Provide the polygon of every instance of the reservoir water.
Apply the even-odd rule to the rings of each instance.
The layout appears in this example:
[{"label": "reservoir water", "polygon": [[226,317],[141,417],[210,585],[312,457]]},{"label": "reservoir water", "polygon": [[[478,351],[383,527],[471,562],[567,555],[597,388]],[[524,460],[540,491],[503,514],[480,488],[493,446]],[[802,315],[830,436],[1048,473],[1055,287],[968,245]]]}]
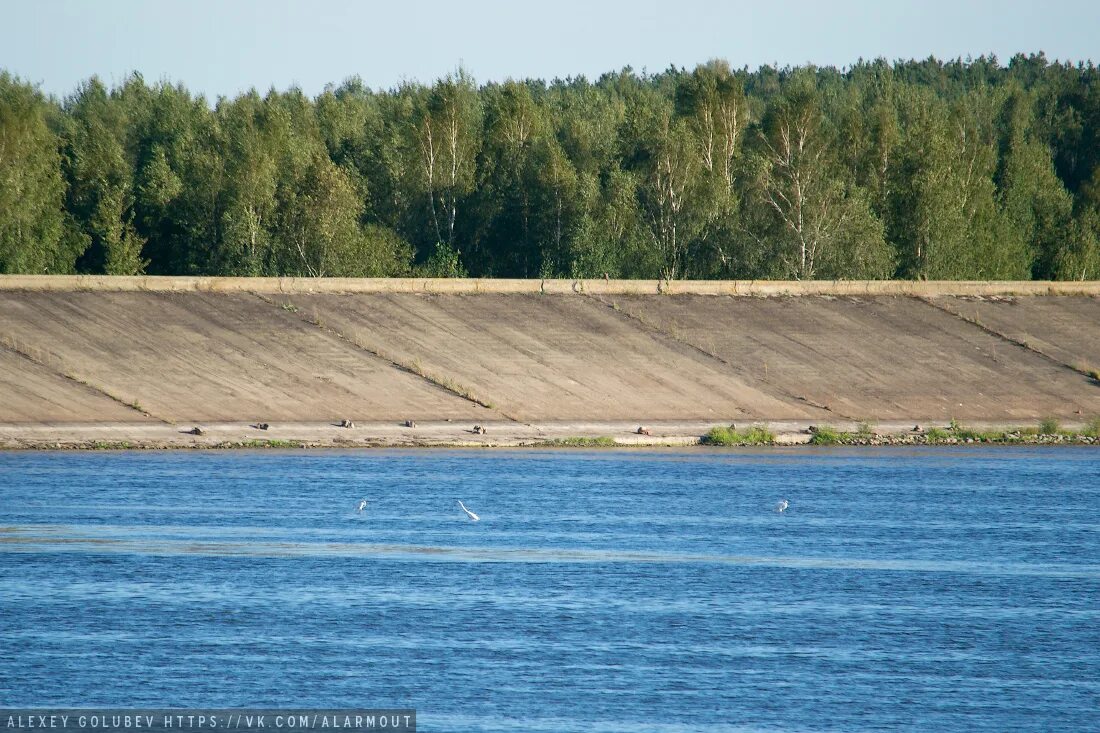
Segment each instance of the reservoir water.
[{"label": "reservoir water", "polygon": [[[413,707],[424,731],[1100,731],[1100,450],[1084,448],[878,449],[869,450],[661,451],[484,451],[0,453],[0,706],[247,707]],[[481,519],[473,523],[456,504],[460,498]]]}]

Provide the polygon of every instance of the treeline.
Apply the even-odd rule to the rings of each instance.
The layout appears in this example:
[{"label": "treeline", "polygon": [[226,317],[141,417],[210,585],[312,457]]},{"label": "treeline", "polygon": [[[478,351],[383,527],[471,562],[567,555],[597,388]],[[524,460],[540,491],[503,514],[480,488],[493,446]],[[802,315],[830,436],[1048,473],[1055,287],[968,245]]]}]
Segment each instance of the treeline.
[{"label": "treeline", "polygon": [[375,92],[354,78],[310,100],[297,89],[246,94],[211,104],[177,84],[147,84],[138,74],[111,90],[94,77],[62,101],[0,71],[0,272],[334,276],[459,275],[510,277],[754,278],[1100,279],[1100,72],[1095,66],[1052,63],[1038,55],[968,61],[861,62],[850,68],[732,69],[721,61],[650,75],[624,70],[597,80],[510,81],[479,86],[462,70],[429,86],[413,84]]}]

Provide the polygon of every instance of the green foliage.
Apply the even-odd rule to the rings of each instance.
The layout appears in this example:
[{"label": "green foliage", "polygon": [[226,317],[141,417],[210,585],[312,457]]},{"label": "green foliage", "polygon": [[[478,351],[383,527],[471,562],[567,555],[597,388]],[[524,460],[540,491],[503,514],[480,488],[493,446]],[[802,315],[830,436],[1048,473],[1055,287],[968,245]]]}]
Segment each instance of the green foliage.
[{"label": "green foliage", "polygon": [[688,278],[1100,278],[1100,68],[1049,62],[1040,54],[1011,60],[860,62],[844,70],[811,67],[736,71],[722,60],[650,75],[623,70],[596,80],[514,80],[480,86],[462,69],[434,82],[375,92],[353,78],[311,100],[298,90],[251,92],[212,103],[176,84],[148,84],[136,73],[111,90],[93,77],[60,103],[2,71],[0,80],[0,271],[240,275],[557,277]]},{"label": "green foliage", "polygon": [[1057,420],[1050,418],[1043,420],[1038,427],[1019,427],[988,430],[978,430],[959,425],[954,420],[951,429],[931,428],[924,433],[925,442],[932,444],[953,443],[992,443],[1003,444],[1039,442],[1040,438],[1056,436],[1073,439],[1084,437],[1100,438],[1100,417],[1092,419],[1083,429],[1076,431],[1062,430]]},{"label": "green foliage", "polygon": [[279,439],[250,439],[229,444],[227,447],[234,447],[252,449],[298,449],[308,447],[307,444],[302,441]]},{"label": "green foliage", "polygon": [[1056,175],[1050,148],[1037,136],[1034,104],[1031,95],[1016,85],[1009,90],[1001,115],[1000,163],[996,178],[1002,210],[1010,226],[1006,236],[1018,238],[1020,245],[1031,250],[1032,274],[1038,279],[1055,279],[1067,273],[1060,272],[1071,249],[1080,243],[1080,233],[1074,225],[1072,216],[1073,198]]},{"label": "green foliage", "polygon": [[74,271],[77,258],[88,244],[85,238],[63,209],[65,185],[62,175],[56,135],[48,126],[48,118],[55,113],[50,102],[35,88],[0,70],[0,273],[65,273]]},{"label": "green foliage", "polygon": [[417,268],[417,274],[422,277],[451,278],[466,277],[468,273],[462,264],[459,252],[445,243],[439,243],[432,255],[425,263]]},{"label": "green foliage", "polygon": [[885,240],[882,223],[873,214],[865,196],[847,176],[835,154],[836,132],[829,125],[823,109],[824,102],[810,68],[794,73],[785,92],[769,108],[761,122],[750,164],[755,175],[750,187],[756,205],[767,213],[753,220],[754,240],[772,245],[773,276],[792,279],[838,278],[842,277],[868,279],[887,277],[893,270],[893,259]]},{"label": "green foliage", "polygon": [[541,445],[551,447],[612,447],[616,446],[615,438],[608,436],[601,436],[597,437],[572,437],[553,439],[540,444]]},{"label": "green foliage", "polygon": [[1057,435],[1060,431],[1060,424],[1055,418],[1044,418],[1039,424],[1038,429],[1040,435]]},{"label": "green foliage", "polygon": [[1007,433],[1004,431],[980,431],[958,425],[957,421],[952,421],[953,425],[952,429],[953,437],[960,442],[964,443],[969,442],[1005,442],[1009,440]]},{"label": "green foliage", "polygon": [[96,440],[81,445],[78,447],[93,450],[130,450],[134,447],[127,441],[104,441]]},{"label": "green foliage", "polygon": [[948,438],[952,437],[950,433],[940,428],[933,427],[926,430],[924,434],[927,443],[940,443],[945,442]]},{"label": "green foliage", "polygon": [[836,445],[841,443],[850,437],[849,434],[841,432],[830,426],[817,426],[811,437],[810,443],[814,445]]},{"label": "green foliage", "polygon": [[127,147],[127,134],[130,123],[127,105],[110,98],[108,91],[97,78],[92,77],[66,104],[67,114],[61,135],[64,152],[63,169],[70,183],[66,207],[88,239],[89,246],[78,262],[79,270],[117,275],[141,274],[148,263],[141,255],[145,241],[136,231],[134,221],[136,213],[133,186],[134,162]]},{"label": "green foliage", "polygon": [[997,101],[987,87],[969,92],[952,100],[943,99],[927,88],[909,87],[903,90],[899,105],[904,144],[900,148],[893,176],[889,216],[890,234],[897,244],[900,258],[900,275],[931,279],[1018,279],[1030,275],[1030,259],[1022,236],[998,209],[993,178],[998,157],[993,127]]},{"label": "green foliage", "polygon": [[731,425],[730,427],[714,427],[701,440],[703,445],[722,446],[767,445],[775,442],[775,435],[764,426],[753,426],[740,431]]},{"label": "green foliage", "polygon": [[956,419],[951,419],[947,432],[933,428],[926,433],[929,442],[945,442],[949,438],[959,443],[1008,443],[1022,441],[1025,435],[1035,435],[1037,431],[1020,428],[1012,431],[1006,430],[978,430],[961,425]]}]

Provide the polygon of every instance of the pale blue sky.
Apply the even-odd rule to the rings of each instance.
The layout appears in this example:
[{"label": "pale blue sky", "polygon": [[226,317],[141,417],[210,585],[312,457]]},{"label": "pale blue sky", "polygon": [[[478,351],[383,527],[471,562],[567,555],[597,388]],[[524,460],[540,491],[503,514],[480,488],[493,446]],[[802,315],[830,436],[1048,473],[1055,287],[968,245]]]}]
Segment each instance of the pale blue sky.
[{"label": "pale blue sky", "polygon": [[95,73],[109,83],[118,82],[131,70],[140,70],[148,80],[171,79],[211,98],[248,89],[298,85],[311,95],[356,73],[371,87],[391,87],[405,80],[430,81],[462,64],[480,81],[533,77],[594,76],[629,65],[658,72],[670,65],[689,66],[716,56],[752,68],[765,63],[845,65],[859,58],[950,58],[994,52],[1005,63],[1016,51],[1045,51],[1049,59],[1096,60],[1100,55],[1100,0],[1029,1],[1011,0],[877,0],[763,0],[728,2],[689,0],[618,2],[563,0],[537,3],[499,0],[378,2],[266,0],[6,0],[0,13],[0,66],[60,96],[72,92],[78,82]]}]

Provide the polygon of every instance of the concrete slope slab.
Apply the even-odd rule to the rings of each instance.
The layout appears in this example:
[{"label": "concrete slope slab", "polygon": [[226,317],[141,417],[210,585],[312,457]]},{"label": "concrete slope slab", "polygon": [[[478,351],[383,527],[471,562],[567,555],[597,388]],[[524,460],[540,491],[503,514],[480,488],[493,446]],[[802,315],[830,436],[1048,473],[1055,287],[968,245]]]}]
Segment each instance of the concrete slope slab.
[{"label": "concrete slope slab", "polygon": [[1100,391],[1088,379],[1041,356],[987,332],[917,298],[884,296],[869,298],[831,297],[616,296],[604,298],[621,310],[731,363],[742,376],[761,375],[784,391],[830,407],[836,413],[855,419],[1027,419],[1100,413]]},{"label": "concrete slope slab", "polygon": [[1058,296],[1054,297],[992,297],[938,297],[930,301],[977,324],[1024,344],[1063,363],[1084,371],[1100,370],[1100,297],[1076,296]]},{"label": "concrete slope slab", "polygon": [[87,421],[150,423],[150,419],[138,411],[120,403],[92,387],[70,379],[6,347],[0,346],[0,423],[61,423]]},{"label": "concrete slope slab", "polygon": [[[247,420],[278,421],[352,420],[453,419],[473,420],[490,418],[493,413],[364,351],[286,310],[248,293],[0,292],[0,334],[44,355],[44,362],[59,372],[72,374],[163,419],[183,421]],[[99,408],[75,408],[77,420],[102,420]],[[0,406],[0,421],[12,419]]]},{"label": "concrete slope slab", "polygon": [[827,414],[807,404],[789,399],[752,376],[738,374],[716,359],[651,330],[584,295],[426,295],[422,294],[336,295],[288,295],[302,314],[339,331],[347,338],[441,380],[454,382],[513,418],[525,420],[673,420],[702,419],[720,422],[758,418],[789,419],[818,418]]}]

